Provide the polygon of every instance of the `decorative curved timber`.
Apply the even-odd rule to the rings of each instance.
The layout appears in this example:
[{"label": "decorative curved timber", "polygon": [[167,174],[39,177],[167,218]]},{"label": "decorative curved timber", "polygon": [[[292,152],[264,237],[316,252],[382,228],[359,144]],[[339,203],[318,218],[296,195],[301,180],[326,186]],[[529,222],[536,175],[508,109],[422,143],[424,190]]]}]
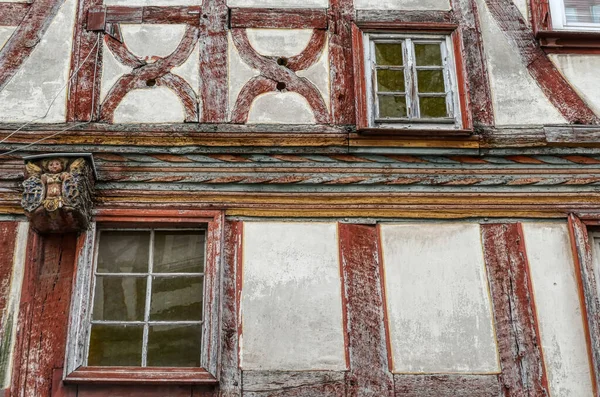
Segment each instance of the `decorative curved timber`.
[{"label": "decorative curved timber", "polygon": [[23,193],[21,204],[34,229],[41,233],[63,233],[86,230],[89,225],[91,217],[93,188],[94,182],[94,170],[90,155],[84,154],[57,154],[53,155],[33,156],[25,158],[26,166],[26,178],[23,183]]},{"label": "decorative curved timber", "polygon": [[107,46],[119,62],[126,66],[134,68],[131,73],[121,76],[108,93],[101,106],[100,121],[112,122],[115,110],[127,94],[134,89],[146,88],[150,85],[164,86],[172,90],[179,98],[184,106],[186,122],[199,122],[199,113],[196,95],[193,89],[185,80],[171,72],[172,69],[183,64],[190,56],[199,38],[199,27],[187,25],[183,38],[173,53],[152,63],[148,63],[135,56],[124,44],[109,36],[105,36],[105,42]]},{"label": "decorative curved timber", "polygon": [[253,100],[259,95],[281,89],[300,94],[307,100],[313,111],[317,123],[327,123],[330,119],[329,112],[321,94],[316,87],[308,79],[298,76],[296,72],[307,69],[318,61],[324,49],[326,42],[326,30],[315,29],[307,46],[302,53],[289,59],[284,65],[278,64],[278,57],[271,57],[260,55],[251,45],[245,29],[232,29],[233,41],[241,57],[249,66],[260,71],[260,75],[250,80],[241,90],[232,113],[232,123],[246,123]]}]

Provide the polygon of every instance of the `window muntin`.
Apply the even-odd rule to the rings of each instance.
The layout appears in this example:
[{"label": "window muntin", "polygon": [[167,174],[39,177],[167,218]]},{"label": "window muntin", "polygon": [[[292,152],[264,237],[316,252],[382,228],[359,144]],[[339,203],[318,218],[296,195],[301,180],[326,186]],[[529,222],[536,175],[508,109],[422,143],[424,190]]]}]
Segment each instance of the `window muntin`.
[{"label": "window muntin", "polygon": [[97,241],[92,317],[90,323],[87,365],[92,366],[181,367],[199,367],[201,362],[201,342],[204,325],[203,316],[206,231],[202,229],[187,230],[149,229],[143,230],[100,230]]},{"label": "window muntin", "polygon": [[367,46],[365,52],[368,90],[369,116],[371,126],[409,126],[414,123],[418,127],[437,127],[448,128],[449,124],[459,128],[460,121],[454,62],[452,56],[452,43],[449,36],[441,35],[419,35],[379,34],[369,33],[365,42]]},{"label": "window muntin", "polygon": [[551,0],[550,4],[553,28],[559,30],[600,30],[600,0]]}]

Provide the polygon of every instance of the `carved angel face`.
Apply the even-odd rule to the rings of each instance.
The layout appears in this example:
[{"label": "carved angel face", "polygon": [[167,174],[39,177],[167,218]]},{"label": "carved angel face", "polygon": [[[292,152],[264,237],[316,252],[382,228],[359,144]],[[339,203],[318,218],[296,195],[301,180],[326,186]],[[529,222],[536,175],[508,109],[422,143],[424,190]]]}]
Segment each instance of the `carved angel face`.
[{"label": "carved angel face", "polygon": [[50,160],[47,166],[49,172],[52,173],[58,173],[63,171],[63,166],[61,161],[57,159],[52,159],[54,160]]}]

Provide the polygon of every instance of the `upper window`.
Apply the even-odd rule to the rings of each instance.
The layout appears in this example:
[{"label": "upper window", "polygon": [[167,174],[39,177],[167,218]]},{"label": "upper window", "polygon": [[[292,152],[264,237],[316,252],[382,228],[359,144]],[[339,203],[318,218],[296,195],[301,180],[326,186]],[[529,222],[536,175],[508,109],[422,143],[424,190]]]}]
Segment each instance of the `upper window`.
[{"label": "upper window", "polygon": [[461,128],[460,111],[452,41],[448,35],[416,35],[373,33],[366,33],[364,41],[365,49],[365,63],[368,127],[398,128]]},{"label": "upper window", "polygon": [[203,296],[205,249],[205,230],[169,230],[153,229],[149,230],[101,230],[98,236],[94,283],[93,304],[87,365],[91,366],[186,367],[199,367],[201,363],[201,344],[203,328]]},{"label": "upper window", "polygon": [[550,4],[552,20],[552,28],[559,30],[600,30],[600,0],[551,0]]}]

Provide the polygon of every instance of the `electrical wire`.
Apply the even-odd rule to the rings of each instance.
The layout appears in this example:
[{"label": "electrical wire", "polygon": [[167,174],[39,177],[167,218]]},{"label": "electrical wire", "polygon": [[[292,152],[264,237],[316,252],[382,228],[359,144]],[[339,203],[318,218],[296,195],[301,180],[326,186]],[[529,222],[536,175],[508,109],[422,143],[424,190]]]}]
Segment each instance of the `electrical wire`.
[{"label": "electrical wire", "polygon": [[[95,44],[81,63],[73,72],[69,79],[67,81],[60,89],[51,102],[48,108],[43,116],[35,118],[20,126],[19,128],[12,132],[1,140],[0,139],[0,144],[4,142],[27,126],[35,122],[43,119],[47,117],[56,100],[77,74],[81,68],[86,62],[94,50],[99,47],[100,37],[99,35]],[[93,116],[89,121],[75,126],[71,126],[33,143],[11,151],[0,154],[0,156],[8,155],[24,148],[27,148],[37,143],[80,125],[91,123]],[[94,80],[92,100],[92,109],[94,108],[95,92],[96,66],[94,69]],[[96,59],[96,64],[97,66],[98,52],[97,50]]]}]

